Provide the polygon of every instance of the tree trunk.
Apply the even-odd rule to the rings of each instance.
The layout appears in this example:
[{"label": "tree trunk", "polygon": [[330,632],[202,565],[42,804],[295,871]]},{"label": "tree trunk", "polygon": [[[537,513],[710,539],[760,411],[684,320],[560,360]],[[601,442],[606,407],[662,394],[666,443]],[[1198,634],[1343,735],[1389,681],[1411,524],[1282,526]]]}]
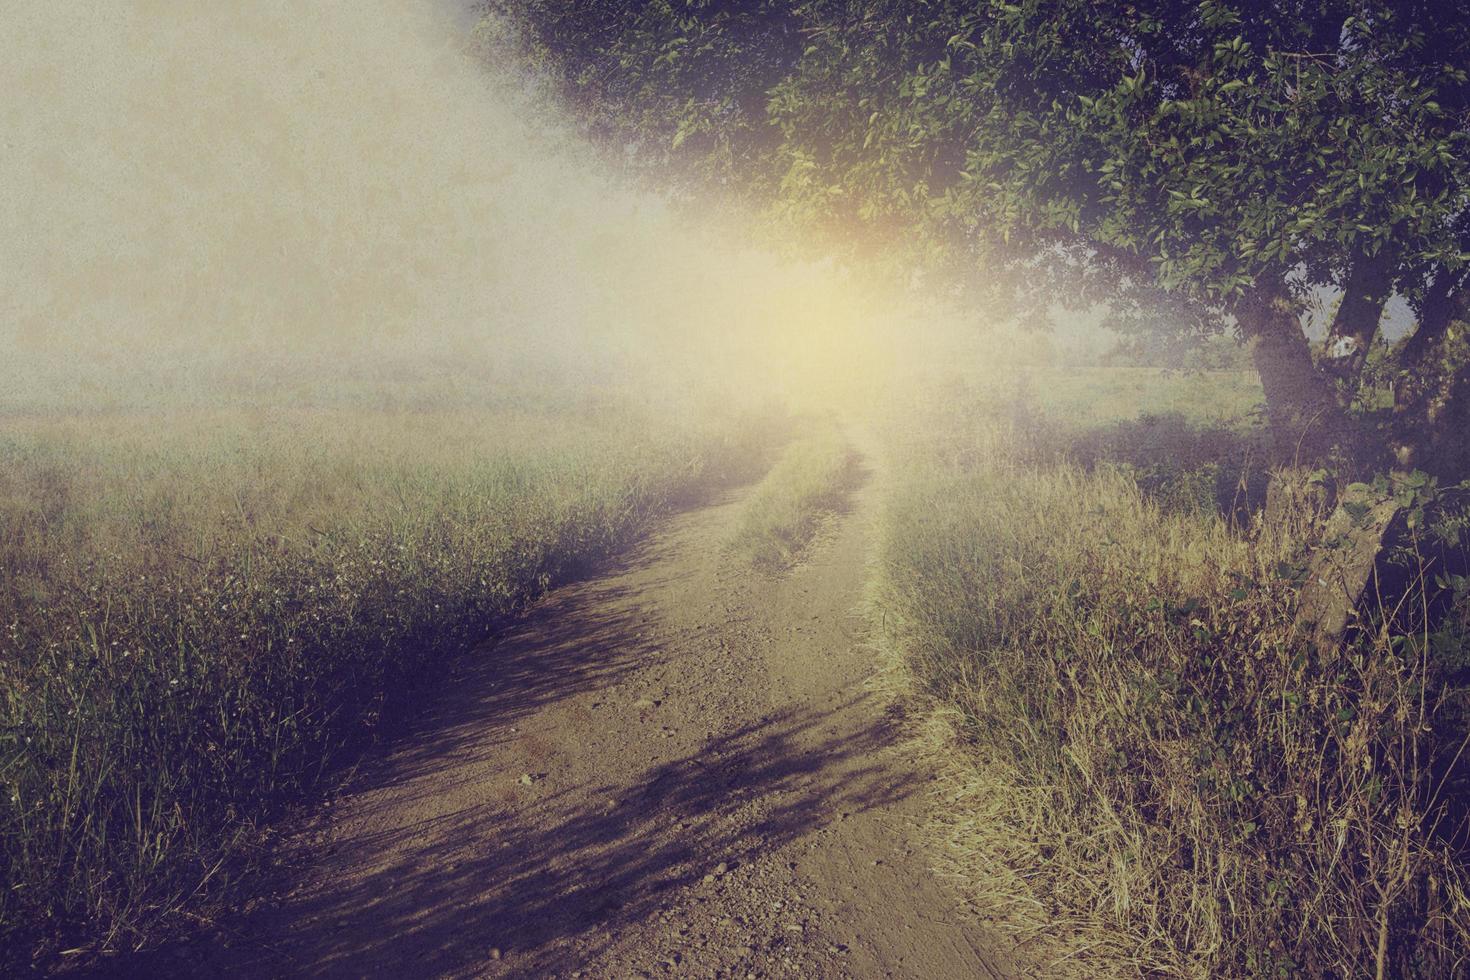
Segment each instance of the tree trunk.
[{"label": "tree trunk", "polygon": [[1338,400],[1344,404],[1350,404],[1355,393],[1368,355],[1377,336],[1385,307],[1392,287],[1392,263],[1386,252],[1376,256],[1357,255],[1343,286],[1343,294],[1329,331],[1323,367],[1343,385]]},{"label": "tree trunk", "polygon": [[1396,392],[1397,437],[1395,451],[1399,465],[1404,469],[1420,469],[1437,476],[1446,483],[1470,479],[1470,375],[1452,369],[1411,377],[1412,386],[1400,383]]},{"label": "tree trunk", "polygon": [[1319,465],[1328,461],[1347,441],[1348,423],[1346,414],[1338,403],[1329,378],[1315,366],[1295,309],[1281,292],[1269,292],[1237,309],[1238,320],[1251,346],[1252,357],[1263,386],[1276,462],[1288,465]]},{"label": "tree trunk", "polygon": [[1368,491],[1353,492],[1350,488],[1325,526],[1321,547],[1313,549],[1307,577],[1300,594],[1297,616],[1298,627],[1322,656],[1330,655],[1339,647],[1373,593],[1372,585],[1385,547],[1402,526],[1403,507],[1394,499],[1378,500]]},{"label": "tree trunk", "polygon": [[1394,386],[1394,450],[1398,466],[1404,470],[1423,469],[1451,482],[1470,477],[1470,351],[1463,336],[1457,336],[1453,323],[1470,321],[1470,290],[1442,286],[1443,277],[1432,286],[1422,311],[1419,327],[1401,351],[1398,377]]}]

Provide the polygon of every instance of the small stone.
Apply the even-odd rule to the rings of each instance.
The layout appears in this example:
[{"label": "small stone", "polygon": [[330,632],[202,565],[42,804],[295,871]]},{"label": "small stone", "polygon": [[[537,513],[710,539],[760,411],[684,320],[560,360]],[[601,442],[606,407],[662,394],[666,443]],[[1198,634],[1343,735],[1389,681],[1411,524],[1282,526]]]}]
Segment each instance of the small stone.
[{"label": "small stone", "polygon": [[491,960],[500,960],[503,954],[500,948],[490,948],[489,955]]},{"label": "small stone", "polygon": [[729,870],[729,866],[727,862],[721,862],[716,866],[714,874],[719,875],[725,875]]},{"label": "small stone", "polygon": [[523,773],[518,780],[520,784],[528,786],[533,784],[535,781],[535,776],[530,773]]}]

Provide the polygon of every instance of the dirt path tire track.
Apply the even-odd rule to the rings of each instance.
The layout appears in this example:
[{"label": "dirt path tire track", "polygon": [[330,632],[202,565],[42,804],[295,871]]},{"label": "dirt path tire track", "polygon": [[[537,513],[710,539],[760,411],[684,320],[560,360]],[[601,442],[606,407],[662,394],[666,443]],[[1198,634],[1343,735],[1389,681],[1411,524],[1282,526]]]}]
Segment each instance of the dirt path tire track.
[{"label": "dirt path tire track", "polygon": [[882,700],[867,690],[873,655],[861,643],[860,601],[873,534],[877,491],[868,479],[797,569],[775,580],[733,565],[720,554],[740,511],[741,494],[678,516],[617,570],[554,592],[490,652],[465,662],[409,733],[359,773],[315,832],[297,845],[314,856],[293,887],[233,929],[230,943],[175,960],[181,972],[198,976],[571,977],[1003,977],[1015,972],[930,869],[914,830],[922,819],[924,772],[907,759]]}]

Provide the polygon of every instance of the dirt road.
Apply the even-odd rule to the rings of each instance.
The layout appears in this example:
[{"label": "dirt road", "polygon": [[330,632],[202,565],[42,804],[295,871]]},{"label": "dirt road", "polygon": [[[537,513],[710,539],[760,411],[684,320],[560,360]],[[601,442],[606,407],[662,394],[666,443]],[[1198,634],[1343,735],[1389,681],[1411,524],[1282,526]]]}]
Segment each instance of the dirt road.
[{"label": "dirt road", "polygon": [[857,613],[873,531],[876,490],[868,480],[798,568],[776,579],[736,566],[720,553],[740,508],[740,494],[675,518],[624,564],[599,578],[558,590],[486,655],[466,661],[410,732],[362,770],[303,848],[314,856],[294,887],[230,932],[230,945],[182,956],[174,964],[196,975],[447,977],[843,977],[986,978],[1013,975],[979,924],[963,919],[946,887],[933,876],[916,836],[926,778],[896,744],[893,719],[864,684],[873,667]]}]

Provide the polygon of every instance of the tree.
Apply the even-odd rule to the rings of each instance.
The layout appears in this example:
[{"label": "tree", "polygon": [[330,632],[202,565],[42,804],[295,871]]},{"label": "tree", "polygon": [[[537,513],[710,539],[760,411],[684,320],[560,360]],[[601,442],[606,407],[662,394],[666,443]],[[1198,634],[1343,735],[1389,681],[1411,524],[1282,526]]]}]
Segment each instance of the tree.
[{"label": "tree", "polygon": [[658,170],[661,177],[690,177],[704,185],[726,186],[750,193],[771,193],[771,170],[763,163],[777,134],[766,118],[766,93],[801,54],[798,13],[790,4],[769,0],[735,0],[731,2],[682,2],[667,0],[633,4],[609,0],[487,0],[488,25],[499,42],[509,33],[523,60],[555,81],[587,127],[588,134],[641,167]]},{"label": "tree", "polygon": [[[704,142],[693,149],[796,215],[840,230],[859,247],[911,240],[971,281],[1003,280],[1022,309],[1039,314],[1060,295],[1110,303],[1119,328],[1201,336],[1231,329],[1251,346],[1281,458],[1336,463],[1355,471],[1420,467],[1454,480],[1470,475],[1470,413],[1463,331],[1470,304],[1470,14],[1435,0],[1289,0],[1277,3],[1039,0],[1018,3],[947,0],[809,0],[793,3],[665,1],[627,9],[599,3],[559,4],[559,17],[530,15],[531,31],[560,64],[583,66],[563,78],[581,95],[616,90],[616,100],[583,107],[679,150],[697,132]],[[1364,378],[1369,352],[1388,346],[1380,332],[1384,304],[1395,294],[1408,300],[1418,322],[1412,338],[1389,353],[1387,372]],[[1323,351],[1314,352],[1300,328],[1303,304],[1323,286],[1342,293]],[[1373,411],[1364,384],[1386,377],[1394,384],[1394,409]],[[565,34],[568,22],[584,25],[584,38]],[[657,119],[637,107],[664,106]]]}]

